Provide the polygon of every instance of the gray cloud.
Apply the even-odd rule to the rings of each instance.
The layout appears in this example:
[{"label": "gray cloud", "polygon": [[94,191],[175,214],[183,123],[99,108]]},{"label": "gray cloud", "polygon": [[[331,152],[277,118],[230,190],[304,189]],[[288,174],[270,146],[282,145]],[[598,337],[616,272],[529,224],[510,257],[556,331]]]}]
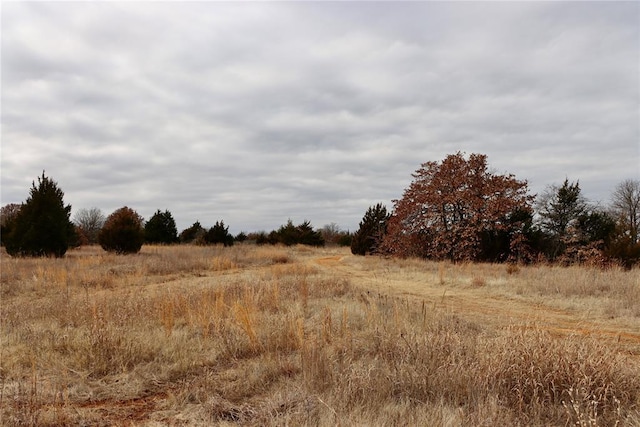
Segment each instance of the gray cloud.
[{"label": "gray cloud", "polygon": [[197,220],[208,226],[223,218],[234,232],[276,228],[287,220],[309,219],[316,227],[332,222],[353,230],[369,205],[399,198],[419,164],[459,151],[486,153],[493,168],[529,180],[532,193],[565,179],[580,180],[585,197],[605,202],[616,183],[639,174],[640,40],[637,3],[622,2],[512,3],[332,3],[41,3],[15,2],[2,5],[2,204],[25,200],[31,182],[44,170],[59,182],[73,208],[98,206],[106,213],[127,204],[148,218],[157,209],[171,209],[181,230]]}]

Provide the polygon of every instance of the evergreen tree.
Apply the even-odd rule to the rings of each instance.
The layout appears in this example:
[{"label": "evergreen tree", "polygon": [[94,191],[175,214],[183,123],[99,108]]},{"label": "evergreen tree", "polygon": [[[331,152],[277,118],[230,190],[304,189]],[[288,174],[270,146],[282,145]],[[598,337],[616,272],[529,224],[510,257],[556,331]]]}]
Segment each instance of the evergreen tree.
[{"label": "evergreen tree", "polygon": [[298,231],[296,227],[293,223],[291,219],[289,219],[286,224],[281,226],[275,233],[275,234],[269,237],[273,238],[270,240],[275,240],[277,241],[272,243],[277,243],[275,242],[283,244],[287,246],[291,246],[298,243]]},{"label": "evergreen tree", "polygon": [[362,220],[359,224],[359,228],[353,236],[351,243],[351,252],[356,255],[374,254],[386,230],[386,224],[390,217],[384,204],[379,203],[374,206],[370,206],[366,212]]},{"label": "evergreen tree", "polygon": [[300,224],[296,227],[297,233],[297,243],[305,245],[314,246],[324,246],[325,242],[323,237],[320,231],[315,231],[309,221],[305,220],[304,222]]},{"label": "evergreen tree", "polygon": [[107,219],[98,236],[99,243],[104,250],[121,254],[135,253],[139,252],[144,241],[144,237],[143,218],[134,210],[125,206],[113,212]]},{"label": "evergreen tree", "polygon": [[223,221],[218,221],[213,227],[209,229],[205,235],[205,242],[208,244],[222,244],[225,246],[232,246],[234,242],[234,237],[228,232],[228,226],[225,226]]},{"label": "evergreen tree", "polygon": [[70,220],[71,206],[65,205],[63,200],[64,194],[55,181],[45,176],[44,172],[38,179],[38,184],[32,183],[29,197],[22,206],[10,225],[10,231],[4,242],[8,253],[13,256],[50,256],[63,257],[75,236],[74,226]]},{"label": "evergreen tree", "polygon": [[145,241],[148,243],[170,244],[178,242],[177,230],[175,221],[171,214],[167,209],[164,213],[158,210],[145,225]]},{"label": "evergreen tree", "polygon": [[540,198],[537,204],[537,208],[540,219],[539,223],[541,230],[549,236],[550,244],[547,250],[547,254],[552,260],[563,254],[568,244],[576,241],[578,228],[576,227],[578,218],[587,211],[587,202],[581,194],[581,190],[578,182],[571,183],[566,179],[561,187],[553,186],[548,189]]}]

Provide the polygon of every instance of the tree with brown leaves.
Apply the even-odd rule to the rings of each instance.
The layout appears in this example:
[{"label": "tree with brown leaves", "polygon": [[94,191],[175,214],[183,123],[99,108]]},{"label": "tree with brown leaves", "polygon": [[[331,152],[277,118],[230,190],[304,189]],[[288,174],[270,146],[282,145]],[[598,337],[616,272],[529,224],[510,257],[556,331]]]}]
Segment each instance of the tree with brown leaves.
[{"label": "tree with brown leaves", "polygon": [[454,261],[477,260],[498,261],[526,256],[527,248],[526,240],[523,236],[526,225],[531,223],[533,196],[528,195],[528,182],[516,180],[513,175],[497,175],[488,170],[486,154],[471,154],[467,159],[462,152],[447,156],[441,163],[432,161],[425,163],[412,175],[414,180],[404,193],[402,199],[394,201],[394,208],[382,246],[383,251],[402,256],[417,256],[434,259],[448,259]]},{"label": "tree with brown leaves", "polygon": [[144,230],[143,226],[144,222],[143,218],[134,210],[125,206],[111,213],[106,220],[98,235],[98,240],[103,249],[109,252],[114,252],[118,254],[129,254],[139,252],[144,241]]}]

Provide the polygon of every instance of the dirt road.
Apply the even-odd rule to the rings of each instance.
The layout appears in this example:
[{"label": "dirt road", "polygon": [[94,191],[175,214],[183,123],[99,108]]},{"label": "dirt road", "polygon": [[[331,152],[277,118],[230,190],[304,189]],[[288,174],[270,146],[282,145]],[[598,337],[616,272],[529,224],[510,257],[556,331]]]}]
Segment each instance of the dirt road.
[{"label": "dirt road", "polygon": [[347,279],[354,285],[367,291],[409,298],[456,314],[463,318],[494,328],[520,327],[525,328],[538,327],[559,335],[590,336],[605,340],[619,346],[620,352],[640,356],[640,319],[613,319],[574,310],[559,309],[515,295],[511,296],[493,292],[490,286],[464,286],[448,284],[446,279],[441,281],[431,272],[426,271],[422,274],[415,271],[407,274],[392,261],[380,259],[378,268],[369,268],[371,263],[363,258],[341,252],[313,259],[317,266]]}]

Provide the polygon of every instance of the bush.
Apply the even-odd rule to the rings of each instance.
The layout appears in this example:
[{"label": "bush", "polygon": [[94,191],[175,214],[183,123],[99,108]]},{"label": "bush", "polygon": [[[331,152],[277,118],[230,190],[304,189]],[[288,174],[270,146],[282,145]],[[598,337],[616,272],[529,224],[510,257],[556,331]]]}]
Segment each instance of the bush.
[{"label": "bush", "polygon": [[288,246],[299,244],[314,246],[324,246],[325,242],[320,231],[314,231],[309,221],[305,221],[297,226],[289,219],[286,225],[282,225],[277,231],[272,231],[267,238],[267,242],[273,244],[279,243]]},{"label": "bush", "polygon": [[98,239],[101,246],[104,250],[121,254],[135,253],[139,252],[144,241],[143,218],[135,211],[125,206],[112,213],[107,219],[99,234]]},{"label": "bush", "polygon": [[337,243],[339,246],[346,247],[350,247],[352,244],[354,235],[348,231],[346,231],[341,234],[338,239]]},{"label": "bush", "polygon": [[43,171],[42,177],[38,177],[38,186],[33,182],[29,197],[17,212],[14,217],[9,219],[4,228],[9,230],[7,237],[3,236],[4,243],[8,254],[12,256],[50,256],[63,257],[75,236],[74,226],[70,220],[71,205],[64,205],[63,198],[64,194],[55,181],[46,177]]},{"label": "bush", "polygon": [[321,230],[314,230],[310,222],[306,220],[297,226],[289,219],[286,224],[281,226],[278,230],[274,230],[268,233],[264,231],[252,233],[248,236],[248,240],[254,240],[257,245],[269,244],[273,245],[280,244],[290,246],[298,244],[313,246],[324,246],[325,242]]},{"label": "bush", "polygon": [[181,232],[179,236],[180,243],[192,243],[197,242],[204,239],[204,235],[206,231],[197,220],[193,225],[186,229]]}]

